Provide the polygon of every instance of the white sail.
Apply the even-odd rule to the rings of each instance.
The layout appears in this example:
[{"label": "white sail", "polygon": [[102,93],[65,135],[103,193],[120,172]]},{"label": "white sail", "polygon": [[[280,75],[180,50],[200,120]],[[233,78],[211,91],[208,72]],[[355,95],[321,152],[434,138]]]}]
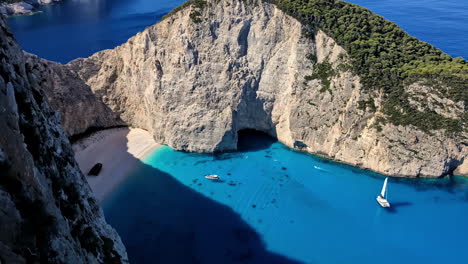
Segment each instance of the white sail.
[{"label": "white sail", "polygon": [[386,190],[387,192],[387,183],[388,177],[387,177],[384,182],[381,192],[381,196],[385,198]]}]

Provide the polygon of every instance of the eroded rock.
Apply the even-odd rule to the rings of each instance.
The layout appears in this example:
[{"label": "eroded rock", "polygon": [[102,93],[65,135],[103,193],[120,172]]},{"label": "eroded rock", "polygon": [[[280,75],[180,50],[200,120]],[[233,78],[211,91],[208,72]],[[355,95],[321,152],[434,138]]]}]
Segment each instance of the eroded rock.
[{"label": "eroded rock", "polygon": [[[258,1],[223,0],[207,2],[202,9],[190,6],[177,12],[139,33],[124,44],[114,49],[99,52],[88,58],[75,60],[65,66],[32,58],[36,71],[46,74],[41,68],[45,65],[51,70],[44,86],[49,103],[61,113],[65,130],[72,136],[92,127],[109,127],[124,124],[145,129],[151,132],[158,143],[165,144],[179,150],[199,152],[229,151],[237,148],[237,132],[243,129],[253,129],[265,132],[291,147],[392,176],[417,177],[436,177],[465,171],[457,168],[462,166],[468,154],[466,130],[457,135],[436,131],[425,132],[413,126],[397,126],[390,123],[382,124],[377,121],[382,115],[382,96],[379,92],[363,89],[360,78],[350,71],[350,58],[347,52],[323,32],[306,27],[271,4]],[[444,117],[456,119],[465,114],[463,102],[453,102],[423,83],[415,83],[405,88],[411,104],[422,109],[426,107]],[[191,15],[195,9],[198,17]],[[300,147],[293,142],[303,142]],[[316,32],[311,39],[310,32]]]},{"label": "eroded rock", "polygon": [[41,78],[31,71],[21,50],[16,43],[1,17],[0,19],[0,147],[0,259],[4,263],[128,263],[126,252],[118,234],[105,221],[102,211],[93,197],[91,191],[74,158],[74,154],[66,134],[60,125],[59,117],[49,106],[41,86]]},{"label": "eroded rock", "polygon": [[[99,98],[128,124],[146,129],[153,133],[156,141],[180,150],[202,152],[233,150],[237,145],[237,130],[254,129],[270,134],[289,146],[294,147],[294,142],[299,141],[308,146],[303,150],[389,175],[411,177],[436,177],[449,174],[462,163],[468,152],[466,146],[460,147],[463,136],[447,136],[443,131],[423,132],[413,127],[402,127],[389,124],[376,128],[381,106],[381,95],[363,89],[359,77],[350,72],[347,66],[350,59],[346,51],[322,31],[318,31],[312,39],[303,34],[309,29],[271,4],[259,2],[252,3],[234,0],[222,1],[209,1],[196,20],[190,15],[194,7],[184,9],[145,30],[115,49],[99,52],[88,58],[73,61],[68,66],[79,74]],[[435,94],[431,99],[435,110],[448,117],[459,116],[464,106],[457,102],[449,102]],[[421,85],[414,85],[407,89],[413,98],[425,96],[430,89]],[[328,79],[312,78],[316,67],[327,67]],[[358,108],[361,101],[368,101],[371,107]],[[448,105],[442,109],[439,104]]]}]

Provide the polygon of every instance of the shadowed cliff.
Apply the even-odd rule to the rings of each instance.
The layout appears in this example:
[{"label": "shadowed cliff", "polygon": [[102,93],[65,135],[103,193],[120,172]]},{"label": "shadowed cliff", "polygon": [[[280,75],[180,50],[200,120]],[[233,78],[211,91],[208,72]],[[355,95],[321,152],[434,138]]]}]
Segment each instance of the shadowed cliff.
[{"label": "shadowed cliff", "polygon": [[77,165],[67,136],[61,127],[59,115],[50,108],[41,85],[41,77],[33,74],[33,65],[27,63],[21,50],[16,43],[11,33],[7,28],[2,17],[0,19],[0,148],[0,263],[128,263],[126,251],[117,233],[106,223],[101,209],[94,198],[88,185]]}]

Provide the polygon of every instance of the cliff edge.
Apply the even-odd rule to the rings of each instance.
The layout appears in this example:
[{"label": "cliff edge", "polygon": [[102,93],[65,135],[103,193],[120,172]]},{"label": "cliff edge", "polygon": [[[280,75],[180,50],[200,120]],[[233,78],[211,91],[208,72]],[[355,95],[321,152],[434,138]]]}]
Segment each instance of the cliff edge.
[{"label": "cliff edge", "polygon": [[50,108],[41,87],[41,76],[33,74],[34,65],[27,63],[23,53],[16,43],[11,33],[7,28],[2,17],[0,17],[0,127],[0,259],[0,263],[128,263],[125,248],[116,232],[105,221],[102,211],[93,196],[84,176],[80,172],[67,136],[60,125],[59,115]]},{"label": "cliff edge", "polygon": [[46,98],[51,108],[60,112],[60,118],[61,124],[67,134],[71,139],[78,138],[88,133],[99,129],[117,127],[127,125],[119,117],[117,113],[115,113],[96,96],[91,89],[77,74],[61,64],[46,60],[25,52],[26,63],[32,66],[30,70],[31,74],[36,76],[40,76],[40,84]]},{"label": "cliff edge", "polygon": [[[66,66],[76,72],[100,100],[129,125],[146,129],[151,132],[158,143],[166,144],[178,150],[201,152],[210,152],[236,150],[237,144],[237,131],[244,129],[254,129],[270,134],[291,147],[392,176],[415,177],[438,177],[451,174],[462,165],[468,155],[466,121],[466,65],[464,59],[454,59],[427,44],[410,37],[395,25],[365,9],[339,1],[328,1],[334,4],[343,3],[343,8],[317,5],[305,10],[288,6],[279,8],[287,2],[240,1],[236,0],[208,1],[189,1],[166,16],[161,22],[149,27],[117,48],[99,52],[88,58],[74,60]],[[330,30],[324,12],[319,17],[313,13],[327,8],[341,11],[347,8],[378,29],[385,28],[393,38],[399,37],[426,51],[429,62],[440,68],[435,76],[416,55],[413,61],[405,57],[406,46],[376,44],[382,52],[373,51],[371,43],[379,36],[356,33],[361,38],[349,43],[340,35],[341,46],[330,34]],[[356,42],[370,47],[356,51]],[[385,59],[389,52],[402,60]],[[381,68],[385,62],[394,69]],[[294,14],[302,22],[286,13]]]}]

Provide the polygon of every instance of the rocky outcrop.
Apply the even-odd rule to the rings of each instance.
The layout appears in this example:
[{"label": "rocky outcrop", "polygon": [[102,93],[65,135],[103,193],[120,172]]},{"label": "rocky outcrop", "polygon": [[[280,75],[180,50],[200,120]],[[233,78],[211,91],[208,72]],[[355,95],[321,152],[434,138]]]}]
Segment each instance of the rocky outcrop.
[{"label": "rocky outcrop", "polygon": [[15,3],[7,4],[2,4],[0,7],[0,13],[4,15],[25,15],[32,14],[34,9],[34,8],[31,4],[24,2],[19,2]]},{"label": "rocky outcrop", "polygon": [[41,88],[41,76],[33,75],[32,64],[26,62],[23,54],[0,17],[0,158],[0,263],[128,263],[125,249],[118,235],[105,221],[102,211],[92,196],[91,191],[74,158],[73,152],[67,137],[60,125],[59,116],[50,108]]},{"label": "rocky outcrop", "polygon": [[36,9],[42,5],[52,4],[53,3],[60,2],[63,0],[27,0],[23,1],[20,1],[12,3],[8,3],[14,1],[7,1],[4,3],[0,3],[0,14],[2,14],[6,16],[21,15],[30,15],[38,11]]},{"label": "rocky outcrop", "polygon": [[40,80],[40,84],[49,103],[52,108],[59,110],[60,114],[61,123],[67,133],[71,137],[75,137],[92,130],[121,126],[126,124],[101,101],[97,98],[86,83],[78,77],[76,73],[72,71],[60,64],[42,59],[32,54],[25,53],[28,65],[33,65],[30,73]]},{"label": "rocky outcrop", "polygon": [[[184,8],[145,30],[115,49],[102,51],[88,58],[75,60],[68,65],[88,84],[98,98],[130,125],[146,129],[153,133],[156,141],[184,151],[208,152],[234,150],[237,146],[237,131],[244,129],[254,129],[268,133],[289,146],[388,175],[410,177],[437,177],[450,174],[463,163],[468,154],[466,131],[456,136],[439,131],[424,132],[412,126],[398,126],[378,123],[381,106],[381,95],[362,89],[359,78],[349,70],[349,55],[334,40],[321,31],[317,31],[312,38],[306,36],[311,30],[269,3],[227,0],[203,2]],[[455,102],[435,96],[431,100],[435,110],[455,119],[465,112],[463,102]],[[415,84],[407,88],[415,102],[431,89],[421,84]]]}]

